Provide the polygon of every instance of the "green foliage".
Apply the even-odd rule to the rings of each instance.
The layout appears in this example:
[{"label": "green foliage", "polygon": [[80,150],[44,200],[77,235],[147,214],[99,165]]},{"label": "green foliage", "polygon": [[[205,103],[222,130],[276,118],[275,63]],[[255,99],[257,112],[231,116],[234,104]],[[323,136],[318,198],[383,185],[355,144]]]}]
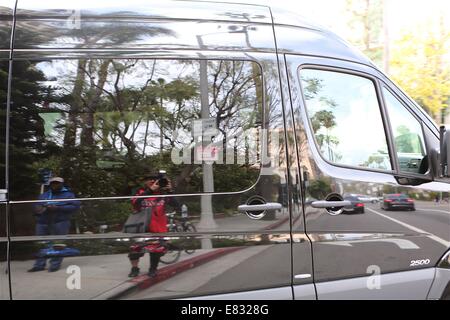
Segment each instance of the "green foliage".
[{"label": "green foliage", "polygon": [[331,185],[330,187],[330,182],[322,178],[314,180],[313,180],[308,187],[307,191],[310,196],[315,199],[325,199],[326,196],[332,192]]},{"label": "green foliage", "polygon": [[348,24],[352,31],[350,38],[348,40],[358,47],[373,61],[378,65],[381,65],[383,60],[383,43],[381,38],[383,25],[383,1],[387,0],[346,0],[346,11],[348,14]]},{"label": "green foliage", "polygon": [[450,46],[450,32],[441,26],[437,32],[434,32],[431,27],[424,29],[407,30],[401,39],[395,43],[391,61],[391,74],[394,80],[420,105],[434,118],[437,123],[441,123],[441,114],[448,106],[450,94],[450,63],[447,57]]}]

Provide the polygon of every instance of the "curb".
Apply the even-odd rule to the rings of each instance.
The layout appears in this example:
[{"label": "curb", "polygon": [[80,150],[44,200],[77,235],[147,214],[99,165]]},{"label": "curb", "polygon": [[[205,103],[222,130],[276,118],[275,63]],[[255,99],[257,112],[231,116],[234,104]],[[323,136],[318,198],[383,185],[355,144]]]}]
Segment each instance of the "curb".
[{"label": "curb", "polygon": [[[156,277],[152,278],[147,275],[142,275],[125,282],[127,288],[119,292],[108,297],[109,300],[119,299],[134,292],[146,289],[158,283],[166,280],[180,273],[191,269],[206,263],[210,261],[230,253],[233,253],[246,247],[235,247],[233,248],[227,248],[215,249],[214,251],[181,261],[159,269]],[[287,222],[289,220],[289,216],[259,230],[262,231],[272,230]]]},{"label": "curb", "polygon": [[126,289],[111,296],[107,299],[119,299],[122,297],[134,292],[146,289],[158,283],[166,280],[180,273],[204,264],[221,256],[240,250],[241,246],[236,248],[225,248],[219,249],[191,258],[173,264],[159,269],[156,277],[152,278],[147,275],[139,276],[127,282],[130,286]]}]

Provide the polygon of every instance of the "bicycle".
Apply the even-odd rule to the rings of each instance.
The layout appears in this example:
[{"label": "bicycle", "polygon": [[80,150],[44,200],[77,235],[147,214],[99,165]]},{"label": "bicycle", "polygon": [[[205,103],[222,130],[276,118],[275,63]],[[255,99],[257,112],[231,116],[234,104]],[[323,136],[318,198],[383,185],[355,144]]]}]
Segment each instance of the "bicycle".
[{"label": "bicycle", "polygon": [[166,214],[168,218],[169,221],[168,226],[169,232],[190,232],[194,233],[198,231],[196,228],[193,224],[189,222],[187,217],[181,217],[181,219],[179,219],[175,218],[176,212],[174,211]]},{"label": "bicycle", "polygon": [[[166,214],[168,218],[168,232],[196,232],[195,226],[187,220],[187,217],[183,217],[180,219],[175,218],[176,213],[175,211]],[[174,244],[166,242],[166,246],[167,250],[165,254],[161,257],[160,261],[165,264],[170,264],[176,262],[180,258],[182,250],[183,251],[188,254],[193,254],[195,251],[195,249],[182,248],[182,247]]]}]

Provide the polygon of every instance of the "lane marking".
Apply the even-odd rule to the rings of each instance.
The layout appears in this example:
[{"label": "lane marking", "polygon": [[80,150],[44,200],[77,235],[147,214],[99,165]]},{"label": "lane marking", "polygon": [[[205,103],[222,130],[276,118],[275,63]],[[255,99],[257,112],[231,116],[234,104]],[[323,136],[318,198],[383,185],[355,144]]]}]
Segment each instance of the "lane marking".
[{"label": "lane marking", "polygon": [[435,209],[422,208],[416,207],[416,209],[421,210],[427,211],[431,211],[445,213],[450,215],[450,212],[448,211],[441,210]]},{"label": "lane marking", "polygon": [[368,239],[370,240],[365,239],[363,240],[356,240],[342,241],[338,241],[332,242],[327,244],[331,245],[346,246],[352,247],[352,244],[357,243],[379,242],[384,242],[391,243],[396,245],[401,249],[409,250],[412,249],[419,249],[421,248],[411,241],[406,239]]},{"label": "lane marking", "polygon": [[431,233],[418,228],[403,222],[393,218],[385,215],[374,210],[369,208],[366,208],[370,211],[387,219],[397,223],[415,232],[425,234],[431,239],[442,244],[446,247],[450,247],[450,242],[443,239],[435,235],[431,234]]}]

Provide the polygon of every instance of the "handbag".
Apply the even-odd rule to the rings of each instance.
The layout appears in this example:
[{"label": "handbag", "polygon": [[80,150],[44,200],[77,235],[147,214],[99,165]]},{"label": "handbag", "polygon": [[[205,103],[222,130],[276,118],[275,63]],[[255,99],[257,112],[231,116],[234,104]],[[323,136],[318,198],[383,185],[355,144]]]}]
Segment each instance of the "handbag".
[{"label": "handbag", "polygon": [[151,221],[152,213],[152,209],[151,207],[147,207],[136,213],[131,214],[128,218],[123,227],[123,232],[126,233],[144,233],[149,232],[149,226]]}]

